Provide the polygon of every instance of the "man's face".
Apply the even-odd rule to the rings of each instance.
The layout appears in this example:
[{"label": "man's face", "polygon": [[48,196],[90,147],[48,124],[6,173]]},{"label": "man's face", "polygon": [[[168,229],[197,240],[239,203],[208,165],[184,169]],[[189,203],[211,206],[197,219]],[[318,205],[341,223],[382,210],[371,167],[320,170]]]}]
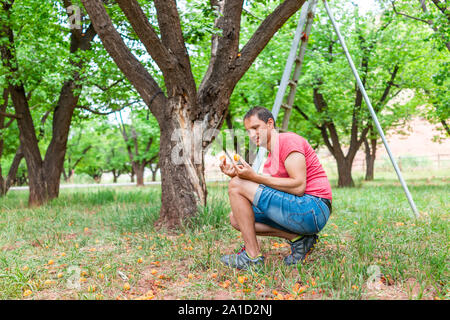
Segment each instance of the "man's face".
[{"label": "man's face", "polygon": [[267,147],[267,143],[270,139],[271,130],[274,128],[273,123],[273,119],[269,119],[267,123],[259,119],[257,115],[254,115],[244,120],[244,125],[249,135],[250,140],[257,146]]}]

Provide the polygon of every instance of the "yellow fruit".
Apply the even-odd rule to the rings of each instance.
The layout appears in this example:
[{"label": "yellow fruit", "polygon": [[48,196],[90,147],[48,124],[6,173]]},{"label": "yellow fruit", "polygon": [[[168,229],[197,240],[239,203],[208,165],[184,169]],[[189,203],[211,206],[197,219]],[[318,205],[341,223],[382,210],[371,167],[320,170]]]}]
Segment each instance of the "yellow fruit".
[{"label": "yellow fruit", "polygon": [[33,292],[30,290],[28,289],[24,291],[23,296],[26,297],[32,295]]},{"label": "yellow fruit", "polygon": [[189,273],[187,277],[189,278],[187,279],[193,279],[194,277],[194,275],[190,273]]},{"label": "yellow fruit", "polygon": [[156,269],[152,269],[151,272],[152,275],[154,275],[158,272],[157,271]]},{"label": "yellow fruit", "polygon": [[235,161],[239,161],[240,157],[238,154],[234,154],[233,160],[234,159]]},{"label": "yellow fruit", "polygon": [[48,262],[48,265],[53,265],[54,264],[54,260],[50,259]]},{"label": "yellow fruit", "polygon": [[142,263],[143,262],[142,258],[139,258],[137,261],[137,263]]},{"label": "yellow fruit", "polygon": [[131,288],[129,283],[125,283],[123,286],[123,289],[126,290],[130,290],[130,288]]},{"label": "yellow fruit", "polygon": [[26,271],[30,269],[29,268],[28,266],[24,266],[22,269],[22,271]]},{"label": "yellow fruit", "polygon": [[245,278],[243,276],[239,276],[238,278],[238,282],[242,284],[245,282]]},{"label": "yellow fruit", "polygon": [[226,158],[225,155],[221,155],[219,158],[221,162],[222,160],[222,163],[225,159]]},{"label": "yellow fruit", "polygon": [[57,276],[58,278],[62,278],[63,277],[63,273],[58,273]]}]

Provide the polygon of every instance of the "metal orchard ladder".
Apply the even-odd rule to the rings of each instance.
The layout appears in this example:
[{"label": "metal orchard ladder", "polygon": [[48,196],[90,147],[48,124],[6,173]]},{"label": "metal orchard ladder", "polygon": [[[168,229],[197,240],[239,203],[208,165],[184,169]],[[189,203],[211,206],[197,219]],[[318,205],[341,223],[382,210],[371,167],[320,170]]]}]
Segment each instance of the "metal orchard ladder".
[{"label": "metal orchard ladder", "polygon": [[[294,72],[291,79],[288,81],[289,91],[286,101],[286,103],[282,103],[278,107],[278,111],[280,107],[285,110],[283,118],[282,125],[280,131],[287,131],[289,122],[290,116],[292,112],[292,108],[294,103],[297,85],[301,72],[309,37],[314,19],[314,15],[318,0],[312,0],[307,2],[307,8],[305,8],[306,16],[306,22],[300,21],[305,25],[303,30],[301,31],[300,40],[301,40],[299,52],[295,59],[295,65]],[[289,71],[285,70],[286,74]],[[286,91],[287,87],[283,89]]]},{"label": "metal orchard ladder", "polygon": [[[298,82],[300,75],[309,37],[314,19],[314,14],[318,0],[309,0],[304,3],[301,9],[300,17],[290,51],[277,93],[272,110],[275,121],[277,118],[281,107],[285,110],[282,125],[279,131],[287,131],[289,120],[291,114]],[[259,148],[258,153],[253,163],[253,168],[258,171],[266,154],[267,150],[264,148]],[[284,97],[288,87],[290,88],[286,102],[283,103]],[[294,67],[294,73],[291,72]]]},{"label": "metal orchard ladder", "polygon": [[[297,84],[300,74],[312,25],[314,19],[314,15],[318,0],[308,0],[302,7],[299,21],[283,75],[280,84],[272,110],[272,114],[276,120],[281,107],[285,110],[282,125],[280,131],[287,131],[289,120],[291,114],[294,101]],[[361,92],[388,154],[413,212],[418,219],[419,213],[414,202],[394,157],[391,151],[370,100],[361,81],[357,70],[346,46],[345,41],[340,32],[339,27],[334,18],[334,16],[326,0],[323,0],[325,8],[340,42],[356,80],[358,86]],[[266,149],[261,147],[258,151],[257,156],[253,163],[253,169],[258,172],[267,151]],[[287,98],[286,103],[282,103],[288,86],[290,90]],[[295,68],[291,79],[292,69],[295,62]],[[297,50],[301,41],[299,52],[297,56]]]}]

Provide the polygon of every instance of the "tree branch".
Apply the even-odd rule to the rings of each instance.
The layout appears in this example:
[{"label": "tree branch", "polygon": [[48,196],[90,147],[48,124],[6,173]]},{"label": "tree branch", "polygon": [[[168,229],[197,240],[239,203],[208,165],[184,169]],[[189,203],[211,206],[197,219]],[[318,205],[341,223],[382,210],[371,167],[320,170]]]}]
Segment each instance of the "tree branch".
[{"label": "tree branch", "polygon": [[[175,0],[154,0],[155,7],[157,12],[157,18],[160,29],[161,37],[161,41],[168,50],[174,54],[178,63],[174,66],[178,66],[174,71],[176,72],[175,77],[165,77],[166,87],[168,88],[169,96],[174,95],[180,88],[188,90],[185,94],[190,98],[192,104],[195,102],[196,94],[196,86],[187,49],[185,43],[182,32],[180,19]],[[182,81],[182,86],[176,82]],[[174,78],[175,82],[170,81]]]},{"label": "tree branch", "polygon": [[162,91],[158,84],[139,61],[131,52],[124,42],[120,35],[113,25],[111,19],[107,13],[101,0],[82,0],[83,4],[91,19],[92,23],[104,46],[119,68],[136,89],[144,101],[158,120],[163,121],[163,108],[166,103],[166,97],[160,94],[156,97],[154,103],[150,103],[153,95],[158,92]]},{"label": "tree branch", "polygon": [[22,116],[14,114],[12,114],[0,111],[0,115],[10,118],[17,119],[21,119],[22,117]]},{"label": "tree branch", "polygon": [[274,35],[289,18],[299,10],[305,1],[306,0],[285,0],[263,21],[250,39],[242,49],[240,57],[235,57],[236,61],[236,67],[231,75],[236,83],[245,73],[250,67],[259,54],[265,47]]},{"label": "tree branch", "polygon": [[412,16],[399,12],[397,10],[395,6],[395,2],[394,0],[392,1],[391,2],[393,9],[393,11],[398,15],[404,16],[408,18],[413,19],[417,21],[419,21],[427,24],[430,25],[430,22],[426,20],[422,19]]},{"label": "tree branch", "polygon": [[153,27],[146,16],[138,2],[135,0],[116,0],[119,6],[127,18],[136,34],[141,41],[152,58],[160,68],[166,78],[176,70],[176,64],[177,66],[176,58],[161,41]]}]

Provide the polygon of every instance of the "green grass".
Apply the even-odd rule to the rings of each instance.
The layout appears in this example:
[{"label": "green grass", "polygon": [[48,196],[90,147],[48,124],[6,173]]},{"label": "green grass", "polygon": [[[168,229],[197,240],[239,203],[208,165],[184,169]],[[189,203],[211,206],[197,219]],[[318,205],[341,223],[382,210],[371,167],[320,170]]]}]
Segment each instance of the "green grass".
[{"label": "green grass", "polygon": [[[255,273],[228,269],[219,262],[220,256],[238,249],[242,241],[228,222],[229,205],[226,184],[209,184],[208,206],[178,230],[169,232],[163,229],[155,230],[154,223],[158,218],[160,205],[160,189],[157,185],[141,188],[123,187],[100,189],[62,189],[60,197],[44,206],[31,209],[27,207],[27,191],[12,191],[0,201],[0,299],[133,299],[150,293],[153,299],[352,299],[449,299],[448,245],[449,241],[449,200],[450,190],[447,177],[408,173],[409,188],[422,215],[419,220],[414,217],[401,188],[393,175],[384,175],[372,182],[365,182],[356,175],[356,188],[333,188],[333,213],[325,228],[320,232],[320,241],[306,263],[293,267],[283,266],[282,259],[290,250],[280,238],[259,238],[267,263],[261,272]],[[382,280],[379,289],[371,289],[366,286],[373,279]],[[125,282],[130,283],[130,290],[122,289]],[[301,287],[301,295],[293,290],[294,286]],[[24,297],[25,290],[31,290],[31,295]]]}]

